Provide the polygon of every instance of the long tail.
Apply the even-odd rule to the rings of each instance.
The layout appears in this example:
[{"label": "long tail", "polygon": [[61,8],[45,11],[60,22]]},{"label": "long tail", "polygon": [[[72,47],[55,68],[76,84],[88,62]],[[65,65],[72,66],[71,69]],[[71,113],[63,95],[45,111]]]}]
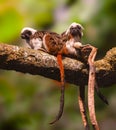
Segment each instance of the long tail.
[{"label": "long tail", "polygon": [[55,119],[55,120],[50,123],[51,124],[53,124],[60,119],[63,113],[64,105],[64,99],[65,87],[65,83],[64,78],[65,80],[64,73],[64,68],[62,62],[62,55],[60,54],[57,55],[57,61],[59,66],[60,72],[60,74],[61,78],[60,76],[61,80],[61,91],[60,102],[60,106],[58,114]]}]

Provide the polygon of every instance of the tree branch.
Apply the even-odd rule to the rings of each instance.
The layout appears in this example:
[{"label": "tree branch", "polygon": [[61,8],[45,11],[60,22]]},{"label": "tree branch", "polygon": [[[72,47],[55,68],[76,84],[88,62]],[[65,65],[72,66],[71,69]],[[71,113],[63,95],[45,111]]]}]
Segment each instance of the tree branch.
[{"label": "tree branch", "polygon": [[[13,70],[24,73],[29,73],[33,75],[39,75],[52,79],[56,80],[60,80],[60,76],[59,69],[57,62],[56,57],[47,53],[41,51],[35,50],[30,49],[16,46],[5,44],[0,44],[0,69],[9,70]],[[115,47],[110,50],[107,53],[104,58],[95,62],[96,70],[96,77],[99,87],[103,87],[110,86],[114,84],[116,84],[116,47]],[[77,85],[85,84],[86,85],[88,81],[88,66],[80,61],[78,61],[78,60],[65,57],[63,60],[63,62],[65,70],[65,78],[66,82],[71,83]]]}]

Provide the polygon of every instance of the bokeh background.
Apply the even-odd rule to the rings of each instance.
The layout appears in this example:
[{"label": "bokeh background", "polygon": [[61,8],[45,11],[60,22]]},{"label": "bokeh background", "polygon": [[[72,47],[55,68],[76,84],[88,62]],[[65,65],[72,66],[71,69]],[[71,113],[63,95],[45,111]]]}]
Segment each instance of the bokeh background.
[{"label": "bokeh background", "polygon": [[[83,44],[89,43],[99,48],[97,58],[101,58],[105,55],[106,51],[115,46],[116,46],[116,0],[53,0],[0,0],[0,41],[8,44],[12,44],[26,47],[24,41],[21,40],[20,36],[20,32],[22,28],[26,26],[36,28],[42,30],[49,30],[54,31],[58,33],[65,31],[68,26],[73,22],[78,22],[82,24],[84,28],[84,36],[82,40]],[[35,76],[27,74],[11,71],[0,70],[0,130],[80,130],[84,129],[82,123],[81,116],[79,111],[77,99],[78,97],[78,86],[67,84],[66,90],[64,114],[60,121],[53,125],[49,125],[49,122],[54,119],[59,109],[59,100],[60,92],[59,85],[55,81],[39,76]],[[106,96],[109,101],[109,106],[105,105],[97,96],[95,96],[96,104],[96,110],[97,118],[100,124],[101,130],[116,130],[116,90],[115,85],[107,88],[101,88],[102,93]]]}]

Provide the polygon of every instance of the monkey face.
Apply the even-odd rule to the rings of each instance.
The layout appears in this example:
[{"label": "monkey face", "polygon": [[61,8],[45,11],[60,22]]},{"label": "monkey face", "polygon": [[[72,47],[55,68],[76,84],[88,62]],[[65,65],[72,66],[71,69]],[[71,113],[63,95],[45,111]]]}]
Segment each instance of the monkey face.
[{"label": "monkey face", "polygon": [[80,36],[79,37],[81,38],[83,36],[83,32],[82,32],[84,28],[82,27],[83,26],[78,23],[74,23],[76,22],[72,23],[66,31],[65,34],[67,34],[65,35],[70,34],[74,37]]},{"label": "monkey face", "polygon": [[27,40],[25,41],[29,42],[30,38],[36,31],[36,30],[31,28],[25,27],[26,28],[22,29],[21,34],[21,38]]},{"label": "monkey face", "polygon": [[71,26],[69,30],[70,30],[70,34],[75,37],[75,36],[79,35],[81,38],[82,36],[83,35],[81,26],[77,25],[75,26]]},{"label": "monkey face", "polygon": [[32,35],[32,32],[28,30],[26,30],[22,33],[21,34],[21,38],[24,39],[29,40],[31,35]]}]

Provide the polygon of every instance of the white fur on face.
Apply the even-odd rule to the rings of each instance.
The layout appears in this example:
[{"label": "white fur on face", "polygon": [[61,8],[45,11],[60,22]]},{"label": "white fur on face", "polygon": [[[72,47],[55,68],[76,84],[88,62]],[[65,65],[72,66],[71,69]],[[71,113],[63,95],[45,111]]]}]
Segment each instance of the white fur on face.
[{"label": "white fur on face", "polygon": [[34,29],[29,27],[25,27],[21,30],[21,34],[25,31],[27,30],[31,32],[32,32],[32,36],[37,30]]}]

